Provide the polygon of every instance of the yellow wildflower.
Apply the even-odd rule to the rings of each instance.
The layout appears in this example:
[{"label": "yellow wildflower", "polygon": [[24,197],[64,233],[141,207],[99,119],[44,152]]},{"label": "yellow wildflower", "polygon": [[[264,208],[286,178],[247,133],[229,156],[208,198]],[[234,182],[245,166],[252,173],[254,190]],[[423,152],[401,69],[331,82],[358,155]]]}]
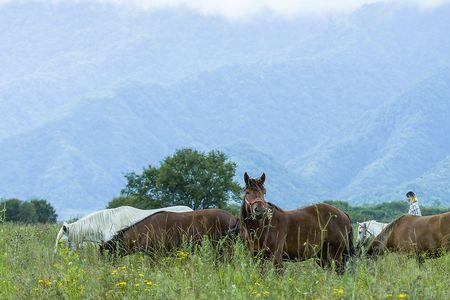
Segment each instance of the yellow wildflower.
[{"label": "yellow wildflower", "polygon": [[47,286],[51,286],[53,283],[51,279],[46,280],[44,279],[39,279],[38,282],[40,285]]},{"label": "yellow wildflower", "polygon": [[170,263],[172,260],[172,258],[170,257],[163,257],[161,260],[162,263]]},{"label": "yellow wildflower", "polygon": [[342,288],[333,288],[333,295],[336,296],[340,296],[344,295],[344,289]]},{"label": "yellow wildflower", "polygon": [[183,260],[189,256],[189,253],[185,251],[179,250],[178,252],[177,250],[176,257],[179,260]]},{"label": "yellow wildflower", "polygon": [[122,288],[127,286],[127,282],[126,281],[123,281],[116,283],[116,287],[122,287]]},{"label": "yellow wildflower", "polygon": [[408,298],[408,294],[404,293],[401,293],[397,295],[397,298],[400,299],[404,299]]},{"label": "yellow wildflower", "polygon": [[144,283],[148,286],[154,285],[152,284],[154,283],[150,280],[146,279],[145,281],[144,279]]}]

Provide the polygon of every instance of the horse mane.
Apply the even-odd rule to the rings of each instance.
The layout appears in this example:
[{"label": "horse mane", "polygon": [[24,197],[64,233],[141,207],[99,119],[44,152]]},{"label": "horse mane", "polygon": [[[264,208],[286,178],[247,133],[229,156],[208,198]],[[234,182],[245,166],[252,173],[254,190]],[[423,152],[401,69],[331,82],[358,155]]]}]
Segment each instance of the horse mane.
[{"label": "horse mane", "polygon": [[120,236],[126,231],[130,229],[136,225],[149,219],[156,215],[166,212],[170,212],[171,211],[167,211],[161,210],[163,211],[158,211],[149,215],[135,223],[125,227],[117,232],[118,233],[114,234],[113,238],[111,238],[111,241],[115,239],[115,238]]},{"label": "horse mane", "polygon": [[244,190],[247,189],[251,189],[261,191],[265,194],[266,194],[266,190],[264,186],[264,184],[260,184],[259,180],[255,179],[249,179],[248,183],[245,187]]},{"label": "horse mane", "polygon": [[388,239],[398,223],[407,215],[404,215],[400,217],[393,221],[384,228],[380,233],[372,242],[372,245],[376,240],[376,242],[381,243],[384,245],[386,245]]},{"label": "horse mane", "polygon": [[278,206],[270,202],[267,202],[269,206],[270,206],[276,210],[281,211],[279,212],[284,212],[284,210]]},{"label": "horse mane", "polygon": [[142,219],[144,216],[146,211],[135,208],[127,206],[103,210],[92,213],[68,225],[69,227],[69,232],[68,234],[76,239],[82,234],[90,231],[100,239],[102,239],[102,233],[98,231],[99,228],[109,230],[113,229],[114,224],[118,217],[130,219],[135,218],[140,218],[142,212]]}]

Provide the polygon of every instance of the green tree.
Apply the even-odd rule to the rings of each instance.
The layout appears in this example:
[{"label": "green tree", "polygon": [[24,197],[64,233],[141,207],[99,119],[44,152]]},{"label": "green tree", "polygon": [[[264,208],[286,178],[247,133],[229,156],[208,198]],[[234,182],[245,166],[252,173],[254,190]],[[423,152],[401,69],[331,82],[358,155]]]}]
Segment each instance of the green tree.
[{"label": "green tree", "polygon": [[120,196],[115,198],[111,201],[108,204],[107,208],[116,208],[122,206],[129,206],[142,209],[147,209],[154,208],[151,206],[155,204],[155,202],[150,202],[149,199],[143,198],[145,197],[141,197],[130,195],[132,196]]},{"label": "green tree", "polygon": [[[348,203],[344,201],[333,201],[324,201],[348,213],[350,217],[353,222],[360,222],[370,220],[376,220],[380,222],[390,222],[401,216],[406,214],[408,211],[408,204],[404,201],[400,201],[386,202],[379,204],[374,204],[372,205],[368,204],[360,206],[353,206]],[[443,213],[448,211],[448,208],[439,207],[435,207],[421,206],[422,213],[425,217],[425,215],[430,215]]]},{"label": "green tree", "polygon": [[41,199],[34,199],[29,202],[34,205],[36,213],[37,222],[44,223],[52,223],[56,222],[57,218],[57,216],[56,212],[54,208],[50,203],[45,200]]},{"label": "green tree", "polygon": [[19,212],[19,216],[18,217],[17,222],[26,223],[35,223],[37,222],[37,218],[36,209],[34,205],[32,203],[24,201],[21,205]]},{"label": "green tree", "polygon": [[2,206],[4,205],[6,209],[5,216],[7,221],[14,222],[29,223],[33,223],[37,221],[36,209],[35,209],[34,205],[29,202],[24,202],[18,199],[9,199],[2,202]]},{"label": "green tree", "polygon": [[224,208],[231,202],[238,199],[240,186],[232,180],[235,174],[236,165],[228,160],[227,156],[219,151],[213,151],[206,153],[190,149],[181,149],[165,159],[158,168],[151,166],[143,170],[142,174],[130,173],[126,175],[127,185],[121,192],[122,196],[135,197],[131,199],[114,199],[110,205],[116,205],[120,203],[133,203],[142,208],[148,208],[177,205],[186,205],[196,209],[215,207]]},{"label": "green tree", "polygon": [[125,175],[127,182],[126,187],[121,192],[121,196],[112,200],[108,206],[119,207],[117,206],[127,205],[143,209],[157,208],[163,206],[157,184],[159,169],[149,165],[147,168],[144,168],[142,174],[138,174],[134,172],[131,172]]},{"label": "green tree", "polygon": [[56,222],[57,214],[56,216],[55,209],[46,200],[36,199],[29,201],[22,201],[18,199],[7,199],[1,201],[0,206],[2,209],[5,208],[5,217],[6,221],[11,222],[32,223],[41,222],[45,223],[52,222]]},{"label": "green tree", "polygon": [[6,221],[18,221],[20,214],[22,201],[18,199],[6,199],[8,200],[3,200],[2,205],[6,208],[5,217]]},{"label": "green tree", "polygon": [[187,205],[194,209],[201,209],[213,207],[225,207],[230,199],[236,199],[240,187],[233,180],[235,173],[236,166],[233,162],[228,162],[225,154],[218,151],[212,151],[207,154],[190,149],[177,150],[173,157],[169,157],[164,160],[159,170],[157,184],[161,194],[163,203],[174,205]]},{"label": "green tree", "polygon": [[347,202],[339,200],[328,200],[323,202],[334,206],[346,212],[350,210],[350,204]]}]

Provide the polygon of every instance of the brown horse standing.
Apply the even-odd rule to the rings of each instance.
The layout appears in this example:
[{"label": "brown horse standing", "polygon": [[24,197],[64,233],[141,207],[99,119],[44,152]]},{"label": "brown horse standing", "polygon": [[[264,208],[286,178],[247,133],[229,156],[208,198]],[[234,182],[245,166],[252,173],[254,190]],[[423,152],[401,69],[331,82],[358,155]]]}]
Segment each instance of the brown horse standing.
[{"label": "brown horse standing", "polygon": [[108,250],[111,254],[126,255],[138,252],[144,252],[150,254],[154,254],[160,251],[169,252],[181,246],[184,240],[196,244],[200,243],[206,235],[213,244],[229,234],[230,230],[235,227],[238,221],[235,217],[223,210],[217,209],[205,209],[196,211],[179,213],[171,212],[159,212],[121,231],[112,239],[102,247]]},{"label": "brown horse standing", "polygon": [[421,263],[423,259],[422,253],[429,257],[438,257],[444,251],[450,251],[450,212],[446,213],[429,216],[420,216],[406,215],[399,218],[388,225],[372,242],[369,246],[366,254],[370,257],[382,254],[388,250],[405,253],[416,254]]},{"label": "brown horse standing", "polygon": [[264,187],[265,173],[258,179],[251,179],[246,172],[244,175],[245,187],[240,220],[240,234],[253,254],[261,254],[267,258],[271,258],[276,266],[281,269],[283,260],[304,260],[317,257],[319,264],[323,267],[330,267],[334,260],[337,273],[343,273],[348,259],[354,254],[353,239],[353,232],[350,219],[345,213],[330,205],[324,204],[318,204],[291,211],[284,211],[278,207],[265,201],[265,195],[266,191]]}]

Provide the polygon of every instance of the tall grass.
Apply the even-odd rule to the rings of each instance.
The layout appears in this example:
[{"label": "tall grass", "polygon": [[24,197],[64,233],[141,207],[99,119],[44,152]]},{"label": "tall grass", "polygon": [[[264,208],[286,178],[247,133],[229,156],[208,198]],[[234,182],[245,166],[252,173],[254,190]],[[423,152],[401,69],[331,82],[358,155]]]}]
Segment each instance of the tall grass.
[{"label": "tall grass", "polygon": [[52,225],[15,225],[6,223],[0,225],[0,299],[195,299],[251,299],[255,298],[280,299],[450,299],[449,285],[450,271],[450,255],[428,261],[420,268],[415,260],[402,255],[390,254],[375,261],[363,261],[356,263],[354,272],[339,276],[333,272],[321,270],[313,261],[298,263],[286,263],[284,273],[279,275],[270,262],[252,259],[243,245],[239,242],[233,246],[234,255],[230,256],[222,256],[206,242],[192,252],[188,249],[180,250],[168,256],[162,255],[152,259],[144,255],[134,255],[122,258],[115,261],[99,257],[97,249],[91,245],[75,252],[62,247],[57,255],[53,255],[53,244],[58,228]]}]

